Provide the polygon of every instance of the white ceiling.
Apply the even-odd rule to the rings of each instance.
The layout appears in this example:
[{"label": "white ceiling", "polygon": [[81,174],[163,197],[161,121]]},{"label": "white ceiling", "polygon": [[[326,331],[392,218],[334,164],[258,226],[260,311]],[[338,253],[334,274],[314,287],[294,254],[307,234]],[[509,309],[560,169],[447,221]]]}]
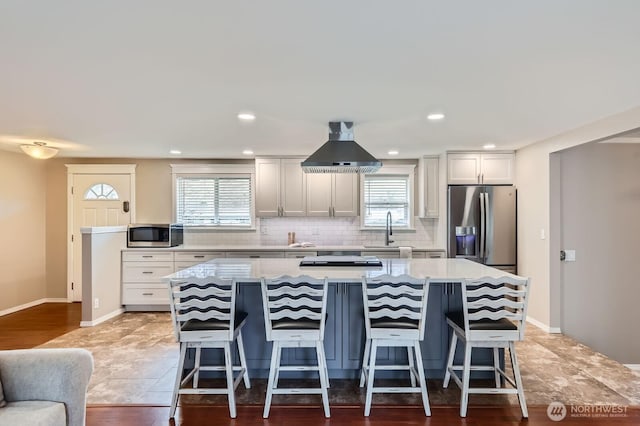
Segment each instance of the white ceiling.
[{"label": "white ceiling", "polygon": [[[169,157],[169,149],[181,149],[185,158],[240,158],[242,149],[252,148],[256,155],[308,155],[327,140],[327,121],[354,120],[355,140],[374,155],[385,159],[388,148],[398,149],[402,158],[454,149],[477,149],[486,143],[495,143],[499,149],[517,148],[640,105],[640,0],[438,1],[414,0],[235,1],[113,0],[41,1],[4,0],[0,1],[0,149],[17,151],[22,141],[43,140],[62,149],[60,155],[72,157]],[[252,110],[258,117],[251,125],[239,123],[235,115],[242,110]],[[424,117],[434,110],[447,114],[443,122],[428,122]]]}]

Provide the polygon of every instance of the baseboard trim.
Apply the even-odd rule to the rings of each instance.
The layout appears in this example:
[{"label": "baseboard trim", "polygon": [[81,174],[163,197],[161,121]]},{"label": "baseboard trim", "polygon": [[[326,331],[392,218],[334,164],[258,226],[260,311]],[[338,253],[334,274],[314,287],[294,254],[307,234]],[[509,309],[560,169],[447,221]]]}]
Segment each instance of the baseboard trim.
[{"label": "baseboard trim", "polygon": [[622,364],[626,367],[630,369],[635,371],[636,372],[640,372],[640,364]]},{"label": "baseboard trim", "polygon": [[123,308],[119,308],[114,311],[96,319],[91,321],[81,321],[80,323],[80,327],[91,327],[99,324],[117,316],[125,312]]},{"label": "baseboard trim", "polygon": [[553,334],[560,334],[562,333],[560,328],[558,327],[551,327],[529,316],[527,316],[526,320],[530,323],[546,332],[546,333]]},{"label": "baseboard trim", "polygon": [[21,305],[10,308],[0,311],[0,316],[2,316],[10,314],[29,308],[45,303],[68,303],[69,301],[65,298],[43,298]]}]

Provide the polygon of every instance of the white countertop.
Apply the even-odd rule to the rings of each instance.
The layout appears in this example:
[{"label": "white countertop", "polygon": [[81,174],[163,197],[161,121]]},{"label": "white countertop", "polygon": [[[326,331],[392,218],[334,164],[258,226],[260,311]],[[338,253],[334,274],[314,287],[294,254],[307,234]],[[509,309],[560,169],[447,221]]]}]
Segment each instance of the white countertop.
[{"label": "white countertop", "polygon": [[173,274],[163,277],[167,281],[173,278],[182,279],[192,277],[218,276],[224,278],[235,278],[239,280],[256,281],[263,277],[272,278],[283,275],[307,275],[317,278],[328,277],[331,281],[346,282],[359,282],[363,276],[373,277],[385,274],[399,275],[406,274],[416,277],[429,277],[432,281],[443,282],[459,282],[467,278],[514,276],[504,271],[464,259],[382,259],[383,267],[324,266],[312,267],[299,267],[300,259],[251,259],[228,258],[224,259],[216,259],[184,269]]},{"label": "white countertop", "polygon": [[[157,250],[162,251],[239,251],[308,251],[312,252],[323,251],[398,251],[400,246],[381,246],[343,245],[329,246],[321,245],[309,247],[290,247],[286,245],[179,245],[179,246],[164,248],[127,248],[123,250],[140,251],[153,251]],[[412,246],[412,251],[445,251],[445,248],[423,247]]]}]

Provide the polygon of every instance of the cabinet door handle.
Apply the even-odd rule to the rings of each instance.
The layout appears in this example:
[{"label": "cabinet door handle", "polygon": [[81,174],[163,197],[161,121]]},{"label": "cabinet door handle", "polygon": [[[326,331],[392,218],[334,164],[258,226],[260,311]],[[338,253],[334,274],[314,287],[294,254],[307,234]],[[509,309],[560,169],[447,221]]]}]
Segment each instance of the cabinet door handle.
[{"label": "cabinet door handle", "polygon": [[482,179],[481,183],[484,183],[484,174],[482,174]]},{"label": "cabinet door handle", "polygon": [[151,271],[144,271],[141,273],[146,274],[153,274],[153,272]]},{"label": "cabinet door handle", "polygon": [[477,183],[480,183],[480,174],[478,174],[477,177]]},{"label": "cabinet door handle", "polygon": [[151,296],[154,294],[152,293],[142,293],[143,296]]}]

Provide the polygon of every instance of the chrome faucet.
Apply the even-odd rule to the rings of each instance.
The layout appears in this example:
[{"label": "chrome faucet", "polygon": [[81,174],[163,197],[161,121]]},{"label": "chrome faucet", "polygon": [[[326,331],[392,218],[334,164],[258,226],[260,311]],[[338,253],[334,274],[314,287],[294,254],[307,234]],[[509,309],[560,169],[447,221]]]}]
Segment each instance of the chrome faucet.
[{"label": "chrome faucet", "polygon": [[392,219],[391,212],[389,211],[387,212],[386,223],[385,244],[385,246],[389,246],[389,244],[394,242],[394,240],[390,240],[390,236],[393,235],[392,228]]}]

